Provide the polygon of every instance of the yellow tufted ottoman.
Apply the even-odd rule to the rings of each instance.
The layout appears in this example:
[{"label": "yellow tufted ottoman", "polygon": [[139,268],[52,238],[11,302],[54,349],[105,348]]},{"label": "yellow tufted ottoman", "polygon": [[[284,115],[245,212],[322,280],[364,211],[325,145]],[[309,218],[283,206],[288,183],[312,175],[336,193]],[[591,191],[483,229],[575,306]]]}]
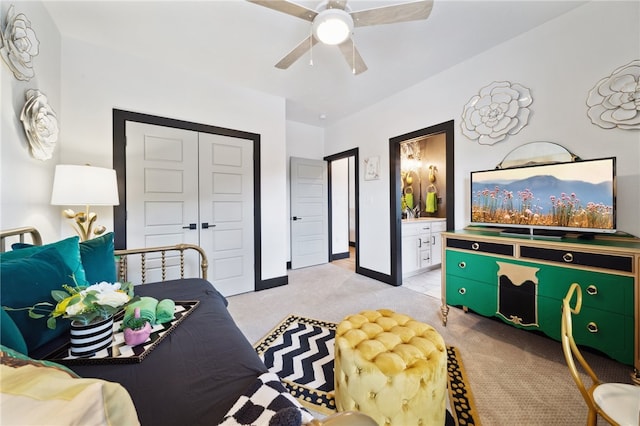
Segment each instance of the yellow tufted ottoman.
[{"label": "yellow tufted ottoman", "polygon": [[388,310],[364,311],[359,314],[348,316],[338,325],[335,342],[335,400],[338,411],[357,410],[370,416],[381,426],[444,425],[446,416],[447,358],[445,343],[437,331],[429,325],[414,320],[408,316]]}]

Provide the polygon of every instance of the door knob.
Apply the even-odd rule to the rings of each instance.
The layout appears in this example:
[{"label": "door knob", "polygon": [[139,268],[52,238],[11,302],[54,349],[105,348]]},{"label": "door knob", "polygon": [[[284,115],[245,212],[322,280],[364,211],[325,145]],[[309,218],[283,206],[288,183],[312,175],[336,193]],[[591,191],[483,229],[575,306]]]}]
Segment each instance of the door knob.
[{"label": "door knob", "polygon": [[296,221],[298,220],[302,220],[302,217],[294,216],[293,215],[292,220]]},{"label": "door knob", "polygon": [[197,229],[197,224],[195,223],[191,223],[187,226],[183,226],[182,229],[188,229],[193,230]]}]

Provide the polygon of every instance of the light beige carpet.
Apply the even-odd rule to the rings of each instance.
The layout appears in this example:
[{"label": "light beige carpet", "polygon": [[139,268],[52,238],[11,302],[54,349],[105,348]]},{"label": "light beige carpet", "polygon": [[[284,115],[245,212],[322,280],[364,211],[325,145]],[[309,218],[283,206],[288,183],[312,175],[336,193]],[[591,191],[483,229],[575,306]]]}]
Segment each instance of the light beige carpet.
[{"label": "light beige carpet", "polygon": [[[450,310],[448,324],[445,328],[440,321],[440,300],[403,287],[394,287],[365,277],[331,264],[289,271],[289,285],[272,289],[229,297],[229,310],[240,328],[250,342],[256,342],[268,333],[282,318],[291,313],[331,321],[338,322],[348,315],[367,309],[387,308],[404,313],[434,326],[442,335],[446,343],[459,348],[475,400],[482,425],[499,425],[586,425],[586,406],[570,376],[565,363],[560,342],[515,328],[499,322],[454,308]],[[585,357],[603,380],[630,383],[630,367],[591,353],[584,353]]]}]

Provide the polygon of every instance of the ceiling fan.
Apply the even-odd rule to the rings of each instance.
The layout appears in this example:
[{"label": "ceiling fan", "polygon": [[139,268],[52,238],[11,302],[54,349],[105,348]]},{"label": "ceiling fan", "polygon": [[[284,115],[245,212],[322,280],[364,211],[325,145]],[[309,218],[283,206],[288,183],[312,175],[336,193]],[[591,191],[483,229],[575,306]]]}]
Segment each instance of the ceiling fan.
[{"label": "ceiling fan", "polygon": [[427,19],[431,12],[433,5],[433,0],[422,0],[352,12],[347,4],[347,0],[326,0],[322,2],[313,10],[286,0],[246,0],[274,10],[294,16],[312,23],[312,34],[300,43],[274,66],[278,68],[286,69],[319,42],[331,45],[337,45],[355,75],[367,71],[367,67],[351,38],[354,27],[378,25]]}]

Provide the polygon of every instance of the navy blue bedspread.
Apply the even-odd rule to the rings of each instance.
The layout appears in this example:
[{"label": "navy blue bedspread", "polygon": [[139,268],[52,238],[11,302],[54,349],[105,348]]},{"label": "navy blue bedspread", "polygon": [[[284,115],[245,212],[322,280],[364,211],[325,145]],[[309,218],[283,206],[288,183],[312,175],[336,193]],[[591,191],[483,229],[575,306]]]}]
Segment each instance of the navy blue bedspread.
[{"label": "navy blue bedspread", "polygon": [[226,308],[228,302],[209,282],[201,279],[183,279],[136,286],[136,295],[154,297],[158,299],[169,298],[176,300],[200,300],[199,306],[164,339],[141,363],[100,365],[72,366],[73,370],[83,377],[93,377],[121,383],[129,392],[137,409],[140,422],[144,425],[217,425],[241,394],[252,385],[258,376],[267,370],[251,345],[238,328]]}]

